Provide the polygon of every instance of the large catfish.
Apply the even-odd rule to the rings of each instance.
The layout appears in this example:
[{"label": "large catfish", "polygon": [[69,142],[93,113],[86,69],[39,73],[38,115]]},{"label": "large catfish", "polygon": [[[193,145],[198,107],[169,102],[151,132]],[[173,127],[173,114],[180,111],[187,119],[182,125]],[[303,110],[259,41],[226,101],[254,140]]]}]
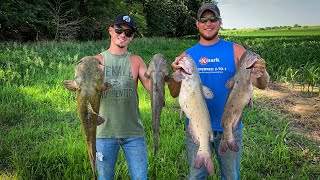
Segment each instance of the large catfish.
[{"label": "large catfish", "polygon": [[167,61],[166,60],[162,54],[156,54],[152,59],[149,65],[147,72],[145,73],[145,77],[150,78],[151,78],[150,89],[150,94],[152,110],[153,131],[154,133],[154,154],[156,155],[158,149],[159,133],[160,122],[161,114],[162,110],[165,105],[165,82],[167,82],[169,78],[168,77]]},{"label": "large catfish", "polygon": [[214,174],[214,169],[210,147],[210,141],[213,142],[213,135],[210,117],[208,109],[206,103],[205,98],[212,99],[213,95],[212,91],[206,86],[202,85],[198,70],[194,61],[191,56],[187,55],[179,60],[178,64],[182,69],[180,73],[174,73],[173,78],[177,81],[181,81],[181,87],[179,95],[179,102],[181,109],[189,119],[188,130],[192,137],[195,143],[199,144],[199,148],[196,156],[195,163],[195,167],[199,168],[204,165],[207,169],[210,174]]},{"label": "large catfish", "polygon": [[222,116],[221,125],[224,129],[222,137],[219,148],[219,154],[223,154],[229,149],[235,152],[239,152],[239,148],[233,135],[233,131],[237,128],[241,120],[242,112],[245,106],[252,107],[252,102],[253,88],[251,80],[251,74],[254,73],[258,77],[260,77],[259,71],[255,71],[252,67],[255,62],[260,59],[259,55],[258,55],[248,50],[242,55],[238,63],[236,72],[233,78],[229,79],[225,85],[227,88],[231,88],[228,95],[224,109],[223,115]]},{"label": "large catfish", "polygon": [[90,56],[86,56],[78,62],[74,78],[74,80],[65,80],[63,84],[68,90],[76,92],[76,96],[78,116],[81,123],[83,133],[85,138],[90,161],[91,166],[94,178],[96,180],[95,162],[96,154],[96,127],[104,121],[101,117],[98,118],[99,109],[100,103],[100,98],[101,92],[109,87],[108,84],[103,84],[103,71],[98,66],[102,65],[97,58]]}]

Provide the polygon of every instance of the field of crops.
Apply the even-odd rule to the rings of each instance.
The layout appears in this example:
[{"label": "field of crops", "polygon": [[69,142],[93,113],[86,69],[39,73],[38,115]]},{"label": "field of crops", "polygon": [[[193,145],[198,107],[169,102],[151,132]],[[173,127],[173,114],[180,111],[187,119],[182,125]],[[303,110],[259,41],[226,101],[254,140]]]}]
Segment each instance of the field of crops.
[{"label": "field of crops", "polygon": [[303,27],[276,27],[262,28],[242,29],[222,30],[220,31],[220,35],[234,36],[253,36],[270,37],[289,36],[319,36],[320,34],[320,26],[307,26]]},{"label": "field of crops", "polygon": [[[0,170],[0,179],[91,179],[91,172],[85,144],[76,112],[75,96],[62,87],[62,80],[73,78],[75,63],[84,56],[97,54],[105,50],[108,46],[109,40],[93,42],[49,42],[27,43],[6,42],[0,43]],[[302,136],[292,133],[288,126],[286,117],[279,117],[271,110],[263,108],[257,104],[252,111],[245,110],[244,118],[244,146],[241,170],[242,179],[318,179],[320,170],[319,163],[320,152],[318,147]],[[303,84],[312,92],[314,87],[319,87],[320,63],[320,36],[277,36],[273,37],[253,36],[228,36],[224,34],[225,39],[236,42],[260,54],[267,61],[267,69],[273,81],[283,81]],[[150,103],[148,94],[139,86],[139,97],[141,114],[146,134],[149,159],[149,177],[153,180],[156,174],[157,179],[185,179],[188,172],[185,155],[184,134],[184,120],[179,119],[179,106],[177,100],[170,97],[167,88],[166,105],[163,111],[161,123],[159,152],[157,158],[153,158],[153,146],[151,122]],[[129,48],[130,52],[138,54],[148,63],[152,56],[157,53],[163,53],[170,62],[185,49],[197,43],[198,39],[135,38]],[[116,179],[129,179],[128,170],[122,153],[117,163]],[[217,174],[209,179],[219,179],[218,162],[214,160]],[[297,144],[303,144],[307,152],[297,148]],[[291,142],[285,141],[290,136]]]},{"label": "field of crops", "polygon": [[319,54],[320,42],[320,26],[312,26],[310,27],[300,27],[289,29],[282,29],[260,30],[256,29],[232,30],[222,31],[222,35],[227,37],[228,40],[234,41],[243,45],[247,48],[255,51],[261,55],[268,63],[267,68],[269,73],[274,81],[288,82],[292,84],[297,82],[305,86],[309,91],[313,91],[313,87],[319,87],[320,79],[320,58]]}]

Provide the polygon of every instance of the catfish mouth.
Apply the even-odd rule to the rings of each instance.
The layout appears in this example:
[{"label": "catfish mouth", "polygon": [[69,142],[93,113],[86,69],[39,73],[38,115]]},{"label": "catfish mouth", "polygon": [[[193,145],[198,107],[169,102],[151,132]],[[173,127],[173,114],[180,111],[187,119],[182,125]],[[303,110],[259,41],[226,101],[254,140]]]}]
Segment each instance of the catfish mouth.
[{"label": "catfish mouth", "polygon": [[191,73],[189,73],[189,72],[182,68],[181,71],[183,74],[191,75]]},{"label": "catfish mouth", "polygon": [[179,61],[178,65],[181,67],[181,73],[188,75],[192,75],[192,74],[188,67],[186,67],[185,61]]}]

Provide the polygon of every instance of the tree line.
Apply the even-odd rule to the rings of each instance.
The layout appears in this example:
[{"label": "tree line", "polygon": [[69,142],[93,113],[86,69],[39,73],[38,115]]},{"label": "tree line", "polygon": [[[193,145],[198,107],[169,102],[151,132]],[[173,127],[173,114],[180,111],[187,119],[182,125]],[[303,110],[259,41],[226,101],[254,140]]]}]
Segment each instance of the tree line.
[{"label": "tree line", "polygon": [[137,36],[150,37],[154,36],[179,37],[196,33],[195,20],[197,10],[205,0],[1,0],[0,11],[0,41],[14,40],[19,41],[57,40],[78,40],[82,41],[89,40],[97,40],[102,39],[108,36],[108,27],[113,22],[115,15],[124,13],[134,17],[138,30]]}]

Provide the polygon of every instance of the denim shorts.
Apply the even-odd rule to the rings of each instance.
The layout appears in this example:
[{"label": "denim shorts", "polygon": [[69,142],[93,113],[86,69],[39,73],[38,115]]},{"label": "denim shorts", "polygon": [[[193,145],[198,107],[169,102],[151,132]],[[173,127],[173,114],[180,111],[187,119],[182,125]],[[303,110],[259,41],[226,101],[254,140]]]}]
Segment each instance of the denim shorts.
[{"label": "denim shorts", "polygon": [[[234,131],[233,133],[239,147],[239,152],[234,152],[230,150],[221,155],[219,155],[218,151],[222,135],[222,132],[214,132],[214,142],[210,144],[210,150],[214,149],[219,165],[221,175],[221,179],[226,180],[224,179],[231,180],[236,180],[240,179],[240,161],[242,149],[242,145],[243,137],[242,129]],[[199,145],[194,142],[191,136],[187,130],[185,139],[186,143],[187,159],[189,168],[189,172],[188,179],[197,180],[205,180],[208,174],[207,170],[204,166],[199,169],[195,168],[195,157],[198,151]]]},{"label": "denim shorts", "polygon": [[148,162],[148,158],[145,137],[136,137],[134,138],[97,138],[96,143],[96,147],[97,151],[96,156],[96,165],[98,173],[98,180],[114,180],[115,168],[120,147],[122,148],[126,161],[128,165],[130,176],[132,180],[146,180],[147,178]]}]

